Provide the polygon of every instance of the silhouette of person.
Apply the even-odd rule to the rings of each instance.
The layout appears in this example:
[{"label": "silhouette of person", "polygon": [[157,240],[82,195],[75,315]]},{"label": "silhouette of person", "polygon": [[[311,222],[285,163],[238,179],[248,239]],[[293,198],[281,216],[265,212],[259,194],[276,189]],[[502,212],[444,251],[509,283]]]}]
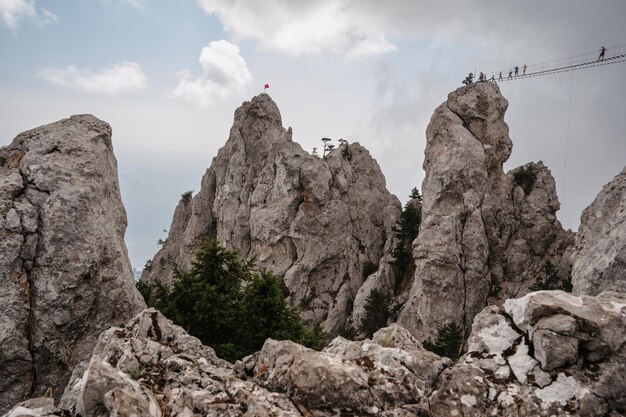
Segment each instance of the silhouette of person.
[{"label": "silhouette of person", "polygon": [[499,72],[499,76],[498,80],[501,81],[502,81],[503,77],[502,79],[502,71]]},{"label": "silhouette of person", "polygon": [[603,60],[604,60],[605,53],[606,51],[606,49],[603,45],[600,51],[600,54],[598,59],[597,62]]},{"label": "silhouette of person", "polygon": [[523,66],[523,74],[521,75],[525,75],[526,73],[527,66],[525,63]]},{"label": "silhouette of person", "polygon": [[516,77],[519,76],[519,68],[517,65],[515,68],[515,75]]},{"label": "silhouette of person", "polygon": [[511,69],[509,72],[508,78],[509,80],[512,79],[512,75],[513,71]]},{"label": "silhouette of person", "polygon": [[485,76],[483,72],[481,70],[479,77],[479,81],[485,81]]}]

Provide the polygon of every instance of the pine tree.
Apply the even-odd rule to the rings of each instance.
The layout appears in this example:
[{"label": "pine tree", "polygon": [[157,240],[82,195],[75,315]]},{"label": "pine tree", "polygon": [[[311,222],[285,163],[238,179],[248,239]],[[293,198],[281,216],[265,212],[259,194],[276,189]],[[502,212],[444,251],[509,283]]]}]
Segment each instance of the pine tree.
[{"label": "pine tree", "polygon": [[462,331],[460,327],[454,323],[447,323],[439,328],[437,332],[437,337],[433,343],[430,338],[423,342],[423,347],[437,354],[437,355],[447,357],[453,360],[457,360],[460,354],[461,345],[463,340]]},{"label": "pine tree", "polygon": [[149,306],[157,308],[166,316],[208,345],[214,348],[219,357],[232,361],[239,359],[260,349],[267,338],[292,340],[310,347],[321,348],[325,337],[318,324],[312,331],[306,328],[297,313],[286,304],[280,279],[267,271],[254,271],[254,261],[242,261],[236,253],[221,246],[212,239],[202,244],[190,269],[186,270],[175,269],[173,285],[167,289],[161,283],[148,284],[139,282],[137,286]]}]

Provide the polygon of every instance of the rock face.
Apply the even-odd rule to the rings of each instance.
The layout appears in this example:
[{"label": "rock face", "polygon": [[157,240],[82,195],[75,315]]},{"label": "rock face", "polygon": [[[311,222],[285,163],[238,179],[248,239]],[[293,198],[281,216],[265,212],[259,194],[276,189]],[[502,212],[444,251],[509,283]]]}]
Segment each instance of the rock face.
[{"label": "rock face", "polygon": [[[59,405],[55,407],[51,400],[39,398],[18,405],[5,417],[30,416],[63,416],[67,417],[120,415],[139,416],[285,416],[329,417],[341,415],[397,417],[421,416],[438,417],[461,416],[581,416],[585,417],[618,416],[626,410],[626,332],[626,295],[608,291],[596,297],[577,297],[561,291],[539,291],[505,302],[503,307],[489,306],[476,316],[468,343],[468,352],[455,364],[428,351],[405,329],[394,324],[375,333],[372,340],[350,341],[338,336],[320,353],[291,342],[268,339],[260,351],[232,365],[217,358],[213,351],[153,310],[145,310],[124,326],[111,328],[101,335],[88,365],[75,371]],[[560,343],[544,343],[555,339]]]},{"label": "rock face", "polygon": [[261,351],[243,360],[244,368],[250,378],[257,384],[273,391],[286,392],[295,403],[301,403],[308,412],[316,416],[342,415],[349,412],[359,415],[408,416],[428,410],[427,398],[438,375],[450,361],[427,351],[404,328],[395,325],[377,331],[372,340],[350,341],[339,337],[334,340],[321,352],[316,352],[289,341],[267,340]]},{"label": "rock face", "polygon": [[590,206],[584,210],[576,239],[575,259],[572,270],[573,291],[579,294],[596,295],[605,290],[610,290],[626,292],[626,168],[610,182],[606,184]]},{"label": "rock face", "polygon": [[468,415],[539,416],[618,416],[626,410],[626,352],[624,348],[626,340],[626,294],[606,292],[596,297],[577,297],[561,291],[538,291],[517,299],[507,300],[502,308],[491,305],[476,316],[468,343],[468,351],[455,366],[444,371],[439,379],[440,383],[430,398],[432,416]]},{"label": "rock face", "polygon": [[573,235],[563,230],[555,215],[559,207],[554,180],[549,171],[541,162],[524,166],[505,174],[502,167],[510,155],[512,146],[504,116],[508,104],[495,84],[484,82],[460,88],[449,95],[447,101],[437,108],[428,126],[424,165],[425,177],[422,187],[423,205],[420,232],[413,244],[415,276],[406,302],[397,321],[422,340],[433,335],[438,327],[447,322],[457,323],[468,335],[473,319],[488,303],[522,295],[534,288],[555,288],[568,281],[567,248],[573,244]]},{"label": "rock face", "polygon": [[216,238],[220,244],[239,251],[244,258],[256,257],[258,265],[284,278],[292,306],[299,308],[304,319],[310,322],[323,320],[325,332],[334,333],[344,324],[351,311],[358,290],[368,276],[378,269],[385,251],[391,247],[392,228],[400,213],[400,202],[385,189],[385,180],[376,162],[364,148],[357,143],[341,145],[324,158],[311,156],[292,140],[291,129],[284,130],[278,108],[268,95],[262,94],[241,106],[236,112],[229,139],[215,158],[202,180],[201,190],[193,198],[185,196],[176,209],[167,241],[142,276],[142,280],[159,281],[167,285],[172,282],[172,266],[188,267],[201,240],[208,237]]},{"label": "rock face", "polygon": [[90,115],[72,117],[19,134],[10,145],[0,149],[0,413],[16,402],[51,389],[54,396],[59,396],[74,366],[89,356],[100,333],[115,323],[122,323],[146,306],[134,286],[124,238],[126,215],[120,198],[115,159],[113,155],[110,126]]}]

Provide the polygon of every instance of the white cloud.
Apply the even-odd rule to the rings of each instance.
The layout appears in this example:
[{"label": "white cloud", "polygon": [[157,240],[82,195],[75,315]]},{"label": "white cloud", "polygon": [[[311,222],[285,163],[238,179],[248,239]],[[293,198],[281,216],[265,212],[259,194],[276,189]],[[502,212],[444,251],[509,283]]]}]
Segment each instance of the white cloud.
[{"label": "white cloud", "polygon": [[116,94],[129,92],[147,88],[147,78],[138,63],[124,61],[95,73],[87,69],[80,69],[74,66],[68,66],[64,68],[49,67],[42,70],[38,75],[42,78],[47,80],[55,84],[76,89],[80,91],[102,94]]},{"label": "white cloud", "polygon": [[43,22],[46,23],[57,23],[59,20],[58,16],[46,9],[42,8],[42,14]]},{"label": "white cloud", "polygon": [[253,0],[197,0],[199,5],[208,13],[216,15],[221,21],[225,29],[231,33],[235,39],[254,39],[262,48],[280,52],[291,56],[316,55],[328,52],[353,58],[375,55],[397,49],[394,45],[387,40],[376,15],[363,13],[354,6],[354,2],[343,0],[298,1],[294,0],[268,0],[261,2]]},{"label": "white cloud", "polygon": [[18,26],[19,20],[25,17],[36,17],[37,15],[36,9],[32,0],[0,0],[0,12],[2,19],[9,28],[15,31]]},{"label": "white cloud", "polygon": [[100,2],[109,5],[128,5],[132,7],[137,9],[142,10],[146,9],[147,5],[150,0],[100,0]]},{"label": "white cloud", "polygon": [[254,78],[248,69],[246,61],[241,57],[238,46],[224,40],[210,42],[201,52],[199,61],[202,66],[203,73],[200,77],[193,79],[189,71],[185,70],[178,72],[179,82],[174,92],[175,96],[206,106],[212,103],[217,99],[225,98],[234,94],[243,92]]},{"label": "white cloud", "polygon": [[37,9],[34,0],[0,0],[0,16],[7,26],[15,33],[19,25],[20,20],[27,17],[35,20],[38,25],[45,25],[51,23],[57,23],[59,20],[58,16],[44,8]]}]

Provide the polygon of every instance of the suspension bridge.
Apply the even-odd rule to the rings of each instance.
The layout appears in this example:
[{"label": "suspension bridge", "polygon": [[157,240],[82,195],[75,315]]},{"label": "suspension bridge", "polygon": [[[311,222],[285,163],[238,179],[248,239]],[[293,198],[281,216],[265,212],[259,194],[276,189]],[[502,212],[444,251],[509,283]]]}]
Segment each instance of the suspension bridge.
[{"label": "suspension bridge", "polygon": [[[518,65],[502,70],[489,72],[485,74],[485,81],[507,82],[512,81],[555,74],[620,63],[626,61],[626,43],[606,48],[603,57],[600,56],[602,50],[599,49],[572,56],[530,65],[526,65],[526,69],[524,71],[524,64]],[[515,67],[517,66],[518,70],[516,75]]]}]

